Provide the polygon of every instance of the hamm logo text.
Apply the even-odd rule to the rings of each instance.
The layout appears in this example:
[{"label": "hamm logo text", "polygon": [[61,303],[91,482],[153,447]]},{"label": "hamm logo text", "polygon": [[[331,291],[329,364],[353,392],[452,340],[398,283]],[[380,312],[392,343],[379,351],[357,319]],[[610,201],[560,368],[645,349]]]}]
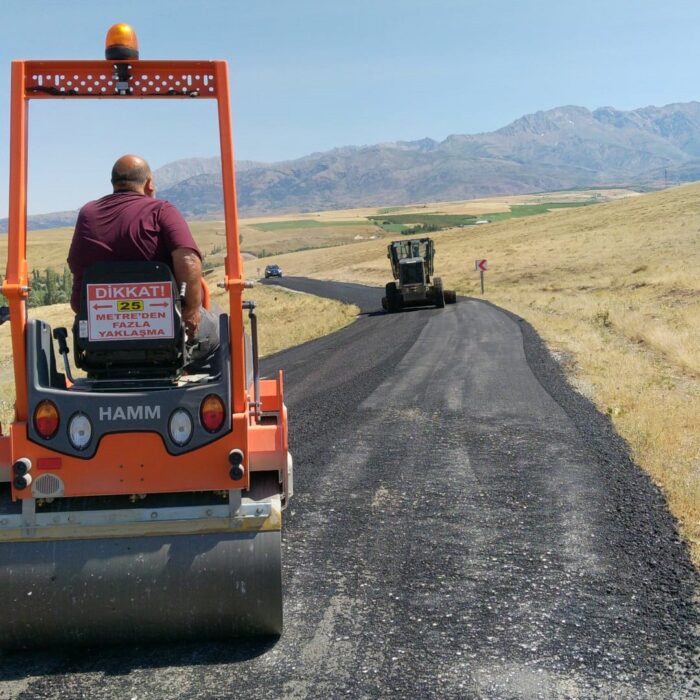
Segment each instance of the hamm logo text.
[{"label": "hamm logo text", "polygon": [[161,406],[138,405],[134,406],[129,405],[124,407],[120,406],[114,407],[99,407],[99,421],[105,421],[128,420],[158,420],[161,416]]}]

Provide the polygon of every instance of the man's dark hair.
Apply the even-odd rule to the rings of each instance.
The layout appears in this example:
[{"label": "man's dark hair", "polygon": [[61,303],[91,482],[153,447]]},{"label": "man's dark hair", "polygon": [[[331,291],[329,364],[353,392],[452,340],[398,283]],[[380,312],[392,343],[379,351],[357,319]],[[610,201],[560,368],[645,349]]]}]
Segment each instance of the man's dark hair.
[{"label": "man's dark hair", "polygon": [[152,177],[152,174],[149,165],[144,161],[137,165],[126,167],[118,161],[112,169],[111,176],[111,182],[114,188],[119,188],[128,189],[133,186],[141,186],[145,184],[148,179]]}]

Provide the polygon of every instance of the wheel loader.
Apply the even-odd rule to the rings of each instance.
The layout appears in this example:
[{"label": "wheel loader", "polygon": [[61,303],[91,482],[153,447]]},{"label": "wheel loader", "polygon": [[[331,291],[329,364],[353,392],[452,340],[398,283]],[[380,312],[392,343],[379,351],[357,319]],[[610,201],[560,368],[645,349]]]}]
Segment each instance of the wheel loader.
[{"label": "wheel loader", "polygon": [[[228,69],[225,61],[139,60],[135,31],[120,23],[107,32],[106,60],[14,60],[11,79],[10,196],[7,269],[2,291],[8,301],[0,320],[10,322],[16,399],[13,422],[0,438],[0,589],[3,601],[0,647],[10,650],[42,646],[121,643],[279,635],[282,628],[281,541],[282,512],[293,493],[292,462],[288,447],[282,373],[268,380],[259,376],[255,303],[243,300],[245,284],[238,237]],[[168,265],[141,261],[97,265],[86,269],[79,312],[72,329],[50,327],[45,321],[27,318],[27,183],[28,105],[32,100],[120,100],[135,107],[139,99],[183,100],[204,99],[216,101],[221,154],[227,253],[222,287],[227,291],[225,313],[219,314],[220,348],[203,365],[190,366],[180,293]],[[251,334],[244,332],[244,311],[250,316]],[[203,306],[210,307],[208,288],[203,284]]]},{"label": "wheel loader", "polygon": [[452,290],[444,290],[441,278],[433,277],[435,249],[434,242],[429,238],[396,240],[389,244],[387,255],[390,261],[394,280],[385,286],[385,295],[382,299],[382,307],[390,313],[399,311],[406,307],[429,305],[433,305],[437,308],[444,308],[446,303],[451,304],[456,302],[456,293]]}]

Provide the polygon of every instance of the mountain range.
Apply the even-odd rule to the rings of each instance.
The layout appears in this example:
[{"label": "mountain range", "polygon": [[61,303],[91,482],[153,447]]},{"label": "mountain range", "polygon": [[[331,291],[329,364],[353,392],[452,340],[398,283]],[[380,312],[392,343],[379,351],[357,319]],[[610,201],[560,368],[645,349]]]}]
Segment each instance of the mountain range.
[{"label": "mountain range", "polygon": [[[440,142],[429,138],[408,142],[403,141],[365,146],[347,146],[283,162],[269,163],[237,161],[237,189],[240,214],[246,216],[369,206],[380,206],[598,186],[660,187],[666,184],[700,179],[700,101],[624,111],[605,106],[593,111],[577,106],[564,106],[527,115],[496,131],[472,135],[452,135]],[[174,202],[187,217],[212,218],[222,215],[222,193],[219,158],[189,158],[167,164],[154,172],[159,196]],[[30,217],[30,227],[37,228],[72,224],[75,211]]]}]

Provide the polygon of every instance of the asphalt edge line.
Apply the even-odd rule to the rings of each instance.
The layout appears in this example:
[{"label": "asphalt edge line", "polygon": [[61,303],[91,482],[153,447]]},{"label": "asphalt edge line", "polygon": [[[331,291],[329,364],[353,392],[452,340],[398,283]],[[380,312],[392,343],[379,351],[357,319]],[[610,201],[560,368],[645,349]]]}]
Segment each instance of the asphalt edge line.
[{"label": "asphalt edge line", "polygon": [[[360,319],[364,318],[367,314],[361,311],[361,309],[355,304],[343,302],[338,302],[350,306],[354,306],[358,308],[358,312],[354,318],[347,324],[329,333],[305,341],[299,344],[278,350],[271,354],[261,355],[259,359],[267,361],[273,359],[278,355],[293,349],[301,348],[307,344],[313,343],[324,338],[330,338],[334,335],[356,324]],[[292,290],[288,288],[279,286],[282,289],[294,293],[306,295],[322,299],[329,299],[339,301],[334,299],[296,290]]]},{"label": "asphalt edge line", "polygon": [[631,448],[625,439],[617,433],[610,417],[602,413],[592,401],[572,386],[560,362],[556,360],[544,341],[533,326],[522,317],[487,300],[471,297],[459,297],[462,299],[486,304],[510,318],[520,329],[526,361],[537,381],[551,398],[562,408],[587,446],[607,467],[614,468],[618,473],[625,472],[633,479],[632,486],[649,489],[649,493],[654,495],[653,506],[659,516],[669,519],[676,539],[682,544],[688,565],[695,574],[696,584],[700,586],[700,573],[691,562],[689,542],[680,534],[677,520],[670,510],[661,487],[656,484],[649,473],[635,463],[631,455]]}]

